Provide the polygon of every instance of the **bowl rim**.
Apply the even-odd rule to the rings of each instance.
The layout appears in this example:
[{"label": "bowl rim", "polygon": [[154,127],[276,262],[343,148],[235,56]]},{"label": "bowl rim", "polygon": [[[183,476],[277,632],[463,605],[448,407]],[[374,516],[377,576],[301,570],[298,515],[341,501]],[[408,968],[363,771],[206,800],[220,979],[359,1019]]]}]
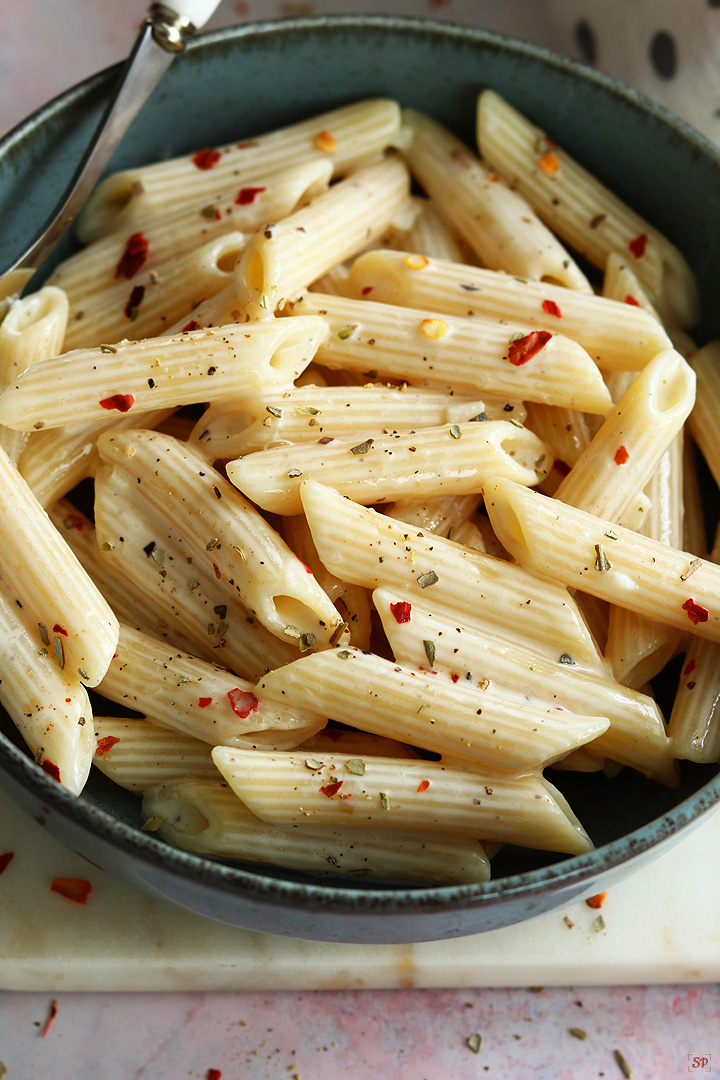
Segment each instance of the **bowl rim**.
[{"label": "bowl rim", "polygon": [[[0,787],[4,771],[75,825],[146,863],[201,886],[211,884],[224,893],[266,899],[271,892],[277,905],[312,910],[332,907],[335,911],[351,913],[364,909],[378,913],[444,908],[460,910],[470,907],[490,908],[518,895],[528,899],[573,887],[578,895],[596,877],[623,865],[629,865],[644,853],[682,834],[720,804],[720,772],[689,797],[648,823],[583,855],[567,857],[541,868],[473,884],[368,889],[351,885],[327,885],[290,880],[265,874],[260,863],[254,871],[177,848],[122,821],[100,807],[61,787],[0,731]],[[714,162],[720,174],[720,150],[703,135],[644,93],[596,70],[546,48],[515,37],[454,23],[413,16],[334,14],[263,20],[204,33],[187,43],[190,52],[258,36],[358,29],[420,34],[460,40],[530,58],[596,86],[643,114],[649,113]],[[34,111],[0,139],[0,160],[37,127],[73,105],[91,101],[95,94],[108,93],[122,66],[120,62],[82,80]]]}]

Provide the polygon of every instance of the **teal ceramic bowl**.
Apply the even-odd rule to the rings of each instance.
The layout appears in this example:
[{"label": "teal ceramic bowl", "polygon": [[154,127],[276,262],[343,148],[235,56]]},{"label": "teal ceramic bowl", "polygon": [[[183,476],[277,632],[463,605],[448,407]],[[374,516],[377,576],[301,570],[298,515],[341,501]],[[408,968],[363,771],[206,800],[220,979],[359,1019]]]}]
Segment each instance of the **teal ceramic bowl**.
[{"label": "teal ceramic bowl", "polygon": [[[640,95],[600,75],[538,48],[478,31],[428,21],[373,17],[337,16],[252,25],[201,37],[172,67],[127,136],[111,165],[116,169],[251,135],[367,96],[388,96],[427,112],[472,142],[475,100],[479,89],[491,86],[541,125],[680,247],[698,276],[704,315],[699,334],[701,342],[720,332],[720,156],[704,139]],[[718,768],[684,765],[681,786],[669,791],[625,769],[614,781],[600,775],[554,774],[597,846],[591,854],[567,859],[505,848],[493,862],[495,878],[485,885],[423,888],[317,882],[286,871],[217,862],[183,853],[140,831],[139,801],[95,775],[80,798],[69,795],[32,763],[5,719],[0,738],[0,784],[15,801],[69,847],[135,885],[202,914],[251,929],[315,939],[351,942],[410,942],[478,933],[518,922],[595,893],[665,850],[720,801]],[[37,112],[0,142],[0,265],[8,265],[51,212],[89,139],[118,72],[115,68],[91,78]]]}]

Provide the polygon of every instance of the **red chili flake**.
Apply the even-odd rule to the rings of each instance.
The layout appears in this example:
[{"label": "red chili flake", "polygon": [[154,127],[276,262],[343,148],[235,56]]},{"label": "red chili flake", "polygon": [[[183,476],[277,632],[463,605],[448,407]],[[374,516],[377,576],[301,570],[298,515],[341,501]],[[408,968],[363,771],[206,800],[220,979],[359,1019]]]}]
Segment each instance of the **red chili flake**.
[{"label": "red chili flake", "polygon": [[648,238],[646,234],[640,234],[629,242],[628,247],[630,251],[636,258],[640,258],[645,254]]},{"label": "red chili flake", "polygon": [[221,579],[221,573],[217,565],[217,564],[214,563],[212,564],[215,575],[218,580]]},{"label": "red chili flake", "polygon": [[135,402],[135,397],[131,394],[116,394],[99,401],[101,407],[109,411],[116,410],[123,413],[128,412]]},{"label": "red chili flake", "polygon": [[266,187],[253,187],[252,186],[242,188],[238,193],[235,202],[238,205],[247,205],[254,202],[258,194],[266,191]]},{"label": "red chili flake", "polygon": [[361,293],[363,295],[367,295],[373,291],[373,286],[367,286],[362,288]]},{"label": "red chili flake", "polygon": [[199,323],[195,320],[191,320],[183,327],[181,331],[182,333],[194,331],[199,329]]},{"label": "red chili flake", "polygon": [[342,780],[338,780],[321,787],[320,790],[323,794],[329,798],[333,797],[338,792],[344,781]]},{"label": "red chili flake", "polygon": [[458,673],[451,673],[450,676],[453,683],[457,683],[458,682],[460,677]]},{"label": "red chili flake", "polygon": [[542,304],[543,311],[547,314],[558,318],[562,318],[560,309],[556,302],[549,300],[544,300]]},{"label": "red chili flake", "polygon": [[639,302],[636,298],[629,294],[624,299],[625,304],[633,306],[640,306]]},{"label": "red chili flake", "polygon": [[117,737],[109,735],[99,740],[96,747],[96,756],[103,756],[110,751],[111,748],[121,740]]},{"label": "red chili flake", "polygon": [[204,149],[197,152],[192,159],[194,165],[201,170],[208,170],[212,168],[217,164],[221,157],[221,152],[214,149]]},{"label": "red chili flake", "polygon": [[68,637],[68,631],[58,624],[56,623],[53,627],[53,633],[58,633]]},{"label": "red chili flake", "polygon": [[117,265],[114,275],[116,279],[120,278],[131,279],[142,267],[146,261],[149,243],[141,231],[131,235],[127,240],[125,249]]},{"label": "red chili flake", "polygon": [[14,857],[14,852],[10,851],[0,855],[0,875],[4,872]]},{"label": "red chili flake", "polygon": [[423,792],[428,789],[430,785],[430,781],[424,780],[420,782],[417,788],[417,792]]},{"label": "red chili flake", "polygon": [[207,1070],[206,1076],[206,1080],[221,1080],[222,1075],[220,1069],[211,1068]]},{"label": "red chili flake", "polygon": [[58,1012],[58,1004],[56,999],[52,999],[49,1014],[41,1033],[41,1037],[45,1038],[49,1031],[50,1027]]},{"label": "red chili flake", "polygon": [[565,462],[560,459],[555,459],[554,463],[554,467],[559,474],[563,477],[567,476],[570,471],[570,466]]},{"label": "red chili flake", "polygon": [[78,516],[69,513],[64,520],[65,528],[72,528],[78,531],[82,531],[84,527],[84,520]]},{"label": "red chili flake", "polygon": [[45,759],[41,765],[42,769],[50,776],[58,782],[61,780],[59,767],[48,759]]},{"label": "red chili flake", "polygon": [[472,162],[468,155],[458,149],[452,151],[450,155],[452,159],[466,169],[470,169],[472,166]]},{"label": "red chili flake", "polygon": [[688,663],[683,671],[683,676],[689,675],[694,671],[696,666],[696,662],[693,657]]},{"label": "red chili flake", "polygon": [[92,889],[91,883],[87,880],[81,879],[55,878],[51,884],[51,891],[56,893],[74,902],[84,905]]},{"label": "red chili flake", "polygon": [[392,614],[398,624],[403,624],[411,621],[411,603],[404,601],[403,602],[391,603],[390,608]]},{"label": "red chili flake", "polygon": [[629,454],[625,446],[621,445],[616,452],[614,456],[614,460],[617,465],[620,466],[624,465],[629,459]]},{"label": "red chili flake", "polygon": [[543,348],[552,337],[551,333],[547,331],[534,331],[510,343],[508,351],[508,361],[515,366],[521,366],[525,364]]},{"label": "red chili flake", "polygon": [[198,699],[198,704],[200,708],[206,708],[211,704],[213,699],[210,697],[202,697]]},{"label": "red chili flake", "polygon": [[133,288],[127,303],[124,309],[124,313],[127,318],[132,319],[137,316],[137,310],[142,302],[145,294],[145,286],[139,285]]},{"label": "red chili flake", "polygon": [[695,625],[702,623],[707,622],[709,617],[709,613],[708,609],[698,604],[690,597],[682,606],[682,609],[686,611],[691,622]]},{"label": "red chili flake", "polygon": [[301,564],[306,572],[307,573],[312,575],[314,573],[313,572],[302,560],[298,560]]},{"label": "red chili flake", "polygon": [[244,719],[259,707],[259,699],[251,692],[246,692],[236,687],[227,693],[232,709],[240,718]]},{"label": "red chili flake", "polygon": [[604,891],[586,899],[586,904],[590,907],[596,909],[602,907],[608,894]]}]

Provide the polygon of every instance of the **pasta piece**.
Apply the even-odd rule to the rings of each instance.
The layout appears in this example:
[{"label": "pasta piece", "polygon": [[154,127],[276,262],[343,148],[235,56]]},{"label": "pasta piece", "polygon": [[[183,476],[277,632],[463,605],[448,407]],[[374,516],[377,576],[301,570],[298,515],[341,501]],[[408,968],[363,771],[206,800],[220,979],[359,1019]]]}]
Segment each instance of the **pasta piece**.
[{"label": "pasta piece", "polygon": [[218,192],[236,186],[240,189],[260,176],[273,177],[301,163],[330,160],[337,174],[344,174],[365,158],[382,151],[396,139],[400,124],[399,106],[393,101],[378,99],[356,103],[218,150],[201,150],[193,154],[114,174],[98,185],[86,204],[78,220],[77,231],[82,244],[117,230],[132,232],[149,216],[164,211],[167,207],[213,199]]},{"label": "pasta piece", "polygon": [[134,414],[234,395],[250,394],[288,384],[309,362],[327,330],[322,319],[285,320],[252,326],[226,326],[217,330],[199,330],[167,338],[157,338],[79,351],[37,364],[25,372],[0,397],[0,422],[23,431],[76,423],[79,410],[86,421],[107,420],[108,412],[124,414],[132,409]]},{"label": "pasta piece", "polygon": [[390,738],[367,732],[347,728],[327,727],[305,740],[299,748],[306,751],[335,752],[363,755],[417,759],[420,755],[409,746]]},{"label": "pasta piece", "polygon": [[65,339],[65,350],[87,349],[106,343],[116,343],[131,336],[136,340],[161,334],[178,320],[190,320],[192,311],[201,298],[214,296],[232,283],[234,267],[245,244],[244,235],[236,231],[218,237],[156,270],[142,271],[130,280],[120,280],[82,299],[82,307],[72,312]]},{"label": "pasta piece", "polygon": [[[417,499],[403,498],[395,501],[385,509],[386,515],[422,529],[426,529],[443,537],[452,538],[458,543],[468,543],[458,535],[461,528],[468,525],[468,519],[475,511],[481,500],[481,495],[439,496],[427,499]],[[486,550],[484,543],[468,545],[482,551]]]},{"label": "pasta piece", "polygon": [[[610,724],[605,717],[560,712],[546,702],[528,703],[519,697],[493,688],[485,691],[438,676],[437,672],[402,667],[395,662],[352,648],[313,653],[283,668],[269,672],[258,684],[258,693],[276,702],[292,701],[307,709],[314,708],[333,719],[486,769],[513,774],[541,768],[577,747],[600,736]],[[434,652],[425,656],[425,663],[434,664]]]},{"label": "pasta piece", "polygon": [[239,679],[226,669],[176,649],[157,639],[122,624],[116,654],[97,691],[113,701],[150,716],[155,722],[207,743],[242,746],[255,743],[261,734],[264,748],[291,749],[324,727],[326,719],[315,711],[303,711],[288,703],[273,704],[254,693],[252,683]]},{"label": "pasta piece", "polygon": [[64,260],[53,272],[50,283],[61,287],[71,299],[74,311],[82,310],[86,298],[120,279],[133,280],[139,271],[144,269],[156,272],[194,249],[230,232],[251,233],[266,222],[283,219],[304,199],[319,194],[326,186],[333,170],[330,161],[316,161],[301,164],[275,176],[255,178],[252,186],[238,187],[236,183],[218,196],[170,209],[165,208],[147,222],[142,233],[115,232],[99,240]]},{"label": "pasta piece", "polygon": [[342,261],[360,252],[381,235],[408,198],[410,177],[402,162],[391,157],[359,169],[304,207],[277,224],[268,225],[248,242],[234,273],[239,307],[249,319],[269,318],[277,308],[282,309],[290,298]]},{"label": "pasta piece", "polygon": [[683,448],[683,477],[682,481],[683,497],[683,540],[676,545],[704,556],[707,550],[708,544],[706,532],[703,495],[700,489],[696,449],[693,439],[686,435]]},{"label": "pasta piece", "polygon": [[601,714],[609,719],[610,727],[595,739],[589,751],[596,756],[606,756],[669,785],[677,783],[677,772],[662,715],[652,698],[615,683],[606,675],[578,670],[569,654],[555,661],[543,659],[529,646],[504,642],[467,626],[460,626],[451,617],[416,600],[406,604],[404,621],[398,622],[396,615],[407,594],[398,590],[378,589],[372,595],[396,661],[418,666],[426,655],[426,642],[430,643],[434,656],[434,666],[453,681],[480,687],[483,696],[496,691],[514,694],[539,707],[554,706],[562,711],[557,716]]},{"label": "pasta piece", "polygon": [[[377,385],[352,387],[325,386],[292,387],[270,391],[259,398],[238,403],[214,402],[198,421],[190,440],[210,459],[228,459],[276,446],[338,438],[362,438],[373,435],[467,421],[483,413],[489,419],[508,418],[503,404],[483,400],[457,397],[446,392],[402,389]],[[512,415],[522,421],[526,412],[515,402]]]},{"label": "pasta piece", "polygon": [[590,434],[584,414],[570,409],[536,403],[529,403],[528,410],[527,424],[552,450],[557,460],[570,467],[574,466],[590,442]]},{"label": "pasta piece", "polygon": [[4,452],[0,449],[0,518],[4,525],[4,541],[0,549],[0,577],[15,594],[27,615],[28,623],[36,627],[37,648],[45,647],[53,654],[60,668],[79,675],[87,685],[94,686],[100,681],[111,660],[118,639],[118,623],[111,609],[46,514],[25,481]]},{"label": "pasta piece", "polygon": [[503,421],[424,428],[419,437],[416,432],[392,434],[355,443],[354,439],[334,439],[326,445],[304,444],[265,450],[228,462],[225,470],[231,482],[262,509],[283,515],[303,513],[299,487],[304,477],[321,479],[341,493],[364,505],[388,502],[399,496],[479,494],[486,477],[507,476],[522,484],[533,485],[545,476],[549,454],[545,445],[527,429],[516,427]]},{"label": "pasta piece", "polygon": [[316,363],[326,367],[405,379],[414,386],[442,387],[473,396],[487,394],[560,405],[589,412],[606,413],[612,401],[595,363],[580,346],[559,334],[554,336],[549,330],[528,332],[527,327],[519,324],[505,325],[478,318],[441,317],[437,313],[311,293],[289,306],[294,315],[322,315],[329,324],[329,335],[316,354]]},{"label": "pasta piece", "polygon": [[680,431],[693,406],[695,395],[695,380],[692,370],[679,354],[672,350],[658,355],[640,374],[589,444],[555,493],[556,499],[613,521],[618,521],[636,496],[650,479],[664,453]]},{"label": "pasta piece", "polygon": [[411,211],[406,221],[395,223],[383,240],[384,245],[400,250],[418,253],[426,257],[440,258],[455,262],[465,263],[471,260],[472,254],[468,246],[460,241],[456,232],[447,225],[431,200],[415,196],[411,201]]},{"label": "pasta piece", "polygon": [[632,267],[654,303],[664,315],[667,311],[682,327],[693,326],[697,319],[697,292],[692,272],[680,252],[663,236],[583,168],[567,153],[548,140],[542,130],[532,124],[493,91],[487,89],[478,97],[477,138],[482,156],[532,204],[538,214],[566,242],[603,270],[610,252],[632,257]]},{"label": "pasta piece", "polygon": [[424,260],[403,252],[380,250],[359,255],[350,269],[346,295],[406,307],[431,310],[455,317],[474,317],[522,324],[531,328],[554,329],[582,345],[603,370],[626,369],[640,370],[659,352],[670,347],[670,340],[657,319],[638,306],[617,302],[549,283],[518,279],[510,274],[454,263],[435,257]]},{"label": "pasta piece", "polygon": [[474,626],[515,644],[527,643],[545,658],[556,660],[562,653],[570,653],[581,668],[605,671],[586,625],[568,592],[543,578],[499,559],[469,549],[352,503],[329,488],[309,479],[300,487],[303,504],[320,558],[333,573],[343,579],[372,589],[380,585],[407,590],[409,602],[425,594],[426,600],[460,618],[464,624]]},{"label": "pasta piece", "polygon": [[88,696],[77,675],[59,669],[48,649],[40,649],[35,630],[23,617],[24,613],[13,590],[5,580],[0,580],[0,664],[2,671],[0,682],[0,702],[22,736],[36,762],[48,774],[75,794],[81,793],[89,772],[94,745],[92,733],[92,712]]},{"label": "pasta piece", "polygon": [[[339,641],[343,622],[332,603],[315,580],[310,570],[295,556],[249,502],[188,445],[151,431],[129,432],[106,432],[98,441],[98,451],[104,466],[99,473],[121,473],[134,490],[140,481],[143,501],[150,503],[166,522],[181,528],[185,547],[192,561],[192,570],[212,570],[228,596],[237,597],[260,622],[281,641],[296,643],[299,649]],[[157,561],[160,552],[153,549],[153,558]]]},{"label": "pasta piece", "polygon": [[487,170],[467,146],[446,129],[428,117],[411,109],[404,109],[402,114],[403,132],[402,150],[414,174],[445,219],[468,243],[484,265],[536,280],[551,279],[573,289],[591,292],[587,280],[561,244],[536,216],[526,201]]},{"label": "pasta piece", "polygon": [[712,640],[720,640],[720,608],[716,602],[720,592],[720,568],[687,552],[666,545],[541,495],[511,481],[499,479],[485,484],[485,503],[492,523],[502,542],[519,561],[541,573],[650,618]]},{"label": "pasta piece", "polygon": [[157,834],[177,847],[207,855],[269,863],[325,875],[347,874],[354,877],[417,881],[440,884],[468,884],[487,881],[490,875],[489,860],[481,844],[473,838],[442,837],[413,831],[356,829],[349,833],[342,829],[307,826],[282,826],[266,823],[257,818],[225,784],[186,779],[147,791],[143,803],[143,814],[149,819],[162,822]]},{"label": "pasta piece", "polygon": [[354,773],[346,755],[326,755],[319,770],[307,765],[303,755],[244,752],[216,746],[212,758],[229,784],[251,811],[264,820],[284,823],[340,825],[356,828],[408,829],[497,840],[540,849],[579,854],[592,849],[592,843],[559,791],[541,777],[532,775],[513,778],[449,768],[438,762],[400,762],[396,759],[364,758],[362,773]]},{"label": "pasta piece", "polygon": [[156,724],[147,718],[136,719],[96,716],[93,721],[95,737],[93,764],[116,784],[128,790],[142,792],[152,786],[187,778],[192,778],[212,781],[219,776],[211,758],[211,747],[206,743]]},{"label": "pasta piece", "polygon": [[720,486],[720,426],[717,421],[720,404],[720,341],[712,341],[693,354],[689,361],[697,377],[697,392],[695,404],[689,418],[689,428],[716,482]]},{"label": "pasta piece", "polygon": [[330,598],[350,630],[350,642],[357,647],[365,649],[369,648],[372,629],[371,618],[371,605],[369,595],[366,589],[343,581],[328,570],[319,558],[308,524],[304,516],[287,517],[283,522],[283,537],[290,548],[312,571],[321,588]]}]

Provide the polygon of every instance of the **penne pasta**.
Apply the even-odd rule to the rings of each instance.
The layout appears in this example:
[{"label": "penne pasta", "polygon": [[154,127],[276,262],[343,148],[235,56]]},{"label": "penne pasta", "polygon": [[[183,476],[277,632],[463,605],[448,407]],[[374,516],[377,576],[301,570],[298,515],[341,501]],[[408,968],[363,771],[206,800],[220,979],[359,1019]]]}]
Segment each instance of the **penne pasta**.
[{"label": "penne pasta", "polygon": [[406,307],[430,310],[455,317],[478,317],[499,323],[510,322],[541,329],[555,329],[580,344],[603,370],[640,370],[659,352],[670,348],[670,340],[657,319],[641,307],[543,281],[539,282],[492,270],[450,262],[439,257],[419,258],[411,253],[383,250],[361,254],[353,263],[348,275],[346,295]]},{"label": "penne pasta", "polygon": [[135,719],[95,716],[93,723],[95,738],[93,764],[114,782],[127,790],[141,792],[154,785],[187,778],[214,780],[218,775],[211,757],[211,747],[206,743],[154,723],[147,718]]},{"label": "penne pasta", "polygon": [[311,293],[289,306],[294,315],[321,315],[328,322],[329,334],[314,358],[324,368],[358,371],[374,378],[378,375],[406,380],[413,386],[441,387],[472,396],[487,394],[560,405],[589,412],[606,413],[612,401],[596,366],[585,350],[569,339],[546,331],[532,331],[520,324],[505,325],[478,318],[440,317],[437,313]]},{"label": "penne pasta", "polygon": [[577,855],[592,849],[591,842],[558,790],[541,777],[531,775],[516,778],[461,770],[430,761],[398,763],[398,759],[364,758],[362,772],[353,772],[346,755],[325,755],[316,769],[301,753],[267,754],[215,747],[212,758],[231,787],[253,813],[264,820],[283,823],[339,825],[356,828],[406,829],[484,838]]},{"label": "penne pasta", "polygon": [[422,529],[427,529],[443,537],[452,538],[458,543],[466,544],[481,551],[487,550],[478,530],[475,529],[474,542],[470,544],[459,535],[461,529],[476,528],[468,521],[483,498],[478,493],[464,496],[439,496],[427,499],[416,499],[404,498],[396,500],[384,510],[386,515]]}]

